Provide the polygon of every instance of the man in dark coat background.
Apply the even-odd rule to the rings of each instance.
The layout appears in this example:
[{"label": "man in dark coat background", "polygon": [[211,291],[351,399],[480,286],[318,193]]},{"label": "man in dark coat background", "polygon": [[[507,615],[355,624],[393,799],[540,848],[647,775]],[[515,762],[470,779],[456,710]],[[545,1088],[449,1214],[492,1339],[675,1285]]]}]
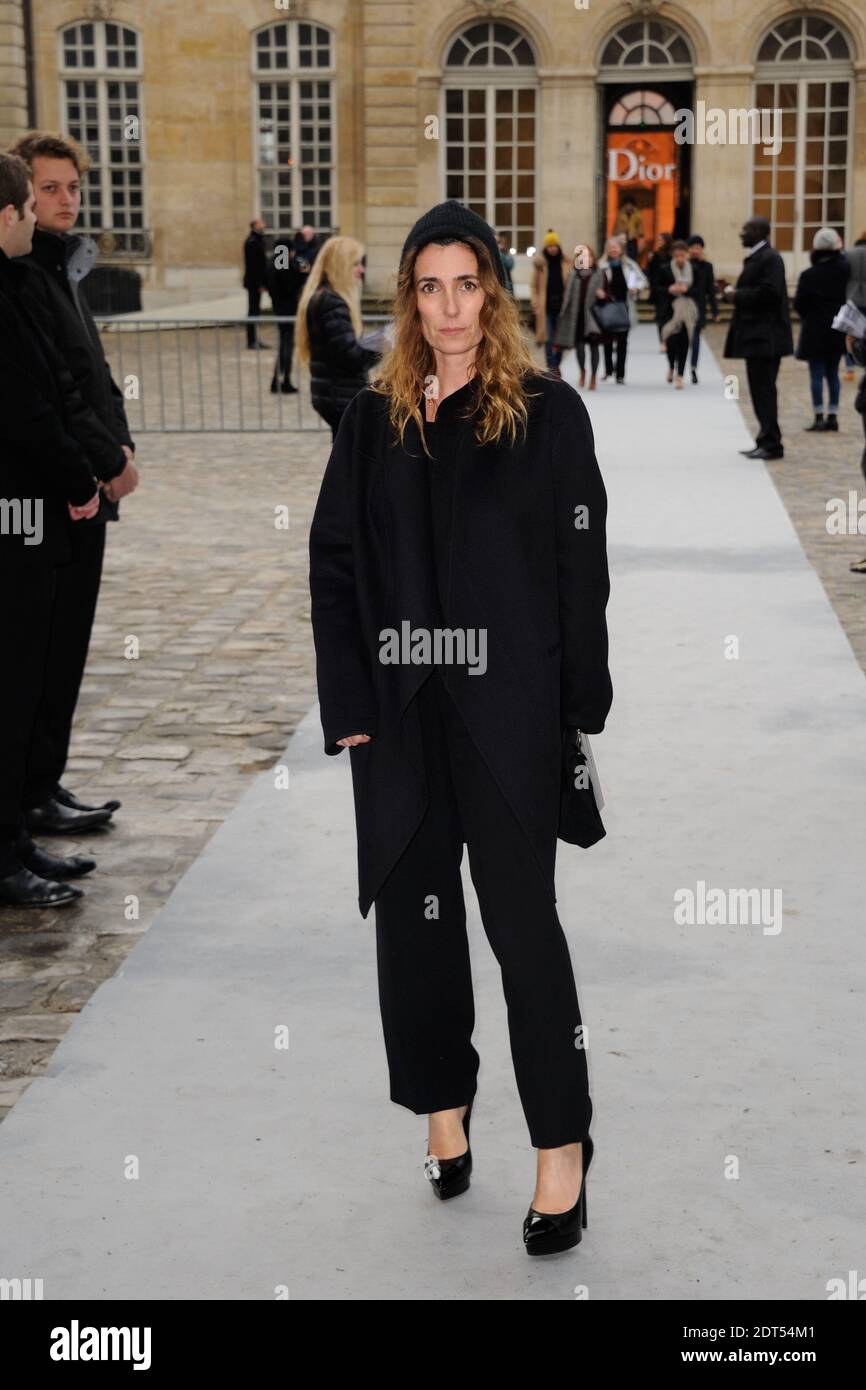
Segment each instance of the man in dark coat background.
[{"label": "man in dark coat background", "polygon": [[725,298],[734,303],[734,314],[727,334],[723,356],[731,358],[745,358],[752,404],[760,426],[755,446],[750,450],[740,450],[745,456],[762,459],[781,458],[784,452],[778,418],[777,379],[781,357],[794,353],[784,263],[780,254],[769,244],[770,224],[764,217],[750,217],[741,228],[740,239],[747,251],[743,269],[735,287],[725,286]]},{"label": "man in dark coat background", "polygon": [[37,225],[28,264],[32,271],[25,290],[26,304],[35,320],[42,323],[72,377],[87,408],[75,422],[76,436],[102,485],[99,511],[94,518],[70,529],[71,558],[55,591],[47,662],[50,674],[36,719],[31,760],[24,796],[28,827],[48,833],[81,833],[105,824],[121,803],[115,800],[98,807],[85,805],[62,785],[74,715],[86,661],[102,575],[107,522],[118,519],[118,501],[138,486],[133,444],[120,391],[111,376],[92,315],[79,285],[95,261],[96,247],[90,239],[71,232],[80,210],[82,174],[87,170],[87,157],[72,140],[32,131],[16,142],[13,150],[30,168],[36,202]]},{"label": "man in dark coat background", "polygon": [[0,574],[3,647],[10,659],[0,681],[0,906],[53,908],[82,897],[81,890],[64,881],[91,871],[95,862],[81,858],[56,859],[43,853],[33,842],[24,824],[23,798],[34,719],[45,683],[55,674],[46,668],[56,579],[71,555],[70,526],[84,526],[100,505],[97,480],[74,433],[88,409],[75,388],[73,380],[25,304],[25,289],[34,272],[24,259],[29,250],[35,225],[35,203],[26,165],[19,159],[0,154]]},{"label": "man in dark coat background", "polygon": [[[291,240],[275,243],[273,257],[268,270],[268,289],[276,316],[287,317],[296,315],[299,299],[308,275],[321,244],[312,226],[306,224]],[[270,388],[271,392],[296,393],[297,389],[291,382],[290,378],[295,336],[295,323],[278,323],[279,347]]]},{"label": "man in dark coat background", "polygon": [[[260,317],[262,291],[267,288],[267,260],[264,239],[265,223],[259,216],[251,221],[249,233],[244,243],[244,271],[243,286],[248,292],[248,304],[247,315],[250,320]],[[259,337],[257,323],[250,321],[247,325],[247,349],[254,349],[268,346],[267,342]]]}]

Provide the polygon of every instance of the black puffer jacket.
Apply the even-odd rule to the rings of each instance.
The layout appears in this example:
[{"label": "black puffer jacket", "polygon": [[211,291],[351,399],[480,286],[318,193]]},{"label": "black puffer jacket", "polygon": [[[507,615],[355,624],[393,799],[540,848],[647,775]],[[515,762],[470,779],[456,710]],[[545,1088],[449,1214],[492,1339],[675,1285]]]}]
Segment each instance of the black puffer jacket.
[{"label": "black puffer jacket", "polygon": [[841,250],[817,250],[811,253],[811,266],[800,274],[793,307],[802,319],[796,354],[799,360],[820,360],[840,357],[844,349],[844,334],[832,328],[832,320],[845,303],[850,270],[848,262]]},{"label": "black puffer jacket", "polygon": [[347,302],[327,285],[322,285],[312,297],[307,307],[307,325],[310,342],[311,397],[314,408],[325,417],[341,414],[361,389],[367,385],[366,374],[379,357],[378,353],[362,347],[356,337]]}]

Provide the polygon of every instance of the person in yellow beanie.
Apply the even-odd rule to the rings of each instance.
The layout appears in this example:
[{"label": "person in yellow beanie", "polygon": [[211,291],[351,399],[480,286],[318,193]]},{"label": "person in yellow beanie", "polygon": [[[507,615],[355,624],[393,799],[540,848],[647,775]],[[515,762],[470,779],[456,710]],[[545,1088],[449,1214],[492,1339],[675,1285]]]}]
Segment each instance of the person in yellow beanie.
[{"label": "person in yellow beanie", "polygon": [[570,269],[557,233],[550,227],[543,239],[541,252],[534,257],[531,287],[531,302],[534,315],[536,343],[544,344],[547,369],[559,377],[562,349],[555,346],[554,337],[557,322],[563,305]]}]

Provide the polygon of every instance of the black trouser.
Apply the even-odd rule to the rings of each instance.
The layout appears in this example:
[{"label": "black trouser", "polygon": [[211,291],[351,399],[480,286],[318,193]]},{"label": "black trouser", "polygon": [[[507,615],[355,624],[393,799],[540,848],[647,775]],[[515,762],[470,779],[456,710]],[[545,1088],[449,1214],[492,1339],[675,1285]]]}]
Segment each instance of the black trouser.
[{"label": "black trouser", "polygon": [[73,721],[87,656],[100,585],[106,537],[106,525],[78,522],[71,531],[72,562],[58,568],[55,594],[51,609],[45,683],[35,721],[23,799],[25,808],[41,805],[52,796],[62,779],[68,755]]},{"label": "black trouser", "polygon": [[689,337],[686,329],[682,327],[676,332],[671,334],[666,341],[667,356],[671,371],[675,370],[678,377],[683,377],[689,350]]},{"label": "black trouser", "polygon": [[600,353],[598,339],[576,339],[575,347],[578,364],[581,372],[585,371],[585,347],[589,347],[591,370],[591,375],[596,376],[598,368]]},{"label": "black trouser", "polygon": [[[255,319],[260,316],[261,297],[262,291],[260,287],[256,289],[248,289],[248,318]],[[254,322],[246,324],[247,346],[254,347],[258,337],[259,325]]]},{"label": "black trouser", "polygon": [[613,349],[615,344],[617,349],[616,366],[616,378],[623,381],[625,374],[625,363],[627,348],[628,330],[616,333],[605,339],[604,346],[605,372],[609,376],[613,374]]},{"label": "black trouser", "polygon": [[[588,1134],[592,1113],[581,1018],[567,941],[532,847],[476,746],[435,667],[418,694],[429,800],[423,821],[375,899],[379,993],[392,1100],[419,1115],[458,1107],[473,1100],[480,1058],[471,1041],[475,1014],[460,867],[465,840],[484,929],[501,969],[513,1062],[519,1092],[533,1147],[546,1148],[582,1141]],[[438,902],[438,915],[432,915],[431,902]]]},{"label": "black trouser", "polygon": [[295,322],[281,323],[277,324],[279,335],[279,344],[272,382],[275,386],[281,381],[286,383],[290,382],[290,376],[294,344]]},{"label": "black trouser", "polygon": [[782,448],[782,439],[778,421],[777,392],[776,384],[781,358],[777,357],[746,357],[747,377],[753,406],[760,427],[755,446],[773,450]]},{"label": "black trouser", "polygon": [[0,634],[8,661],[0,686],[0,878],[18,872],[22,866],[18,851],[32,843],[24,828],[22,811],[24,787],[33,726],[44,683],[56,570],[35,568],[29,569],[0,569],[3,598],[0,608]]}]

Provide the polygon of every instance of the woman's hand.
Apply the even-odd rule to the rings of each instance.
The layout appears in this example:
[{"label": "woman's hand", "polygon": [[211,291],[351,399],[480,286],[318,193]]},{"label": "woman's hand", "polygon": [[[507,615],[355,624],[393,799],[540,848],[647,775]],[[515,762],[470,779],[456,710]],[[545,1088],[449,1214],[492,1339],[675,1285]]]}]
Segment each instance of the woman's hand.
[{"label": "woman's hand", "polygon": [[355,734],[357,735],[347,736],[336,741],[338,745],[351,747],[362,743],[369,742],[371,736],[364,734]]}]

